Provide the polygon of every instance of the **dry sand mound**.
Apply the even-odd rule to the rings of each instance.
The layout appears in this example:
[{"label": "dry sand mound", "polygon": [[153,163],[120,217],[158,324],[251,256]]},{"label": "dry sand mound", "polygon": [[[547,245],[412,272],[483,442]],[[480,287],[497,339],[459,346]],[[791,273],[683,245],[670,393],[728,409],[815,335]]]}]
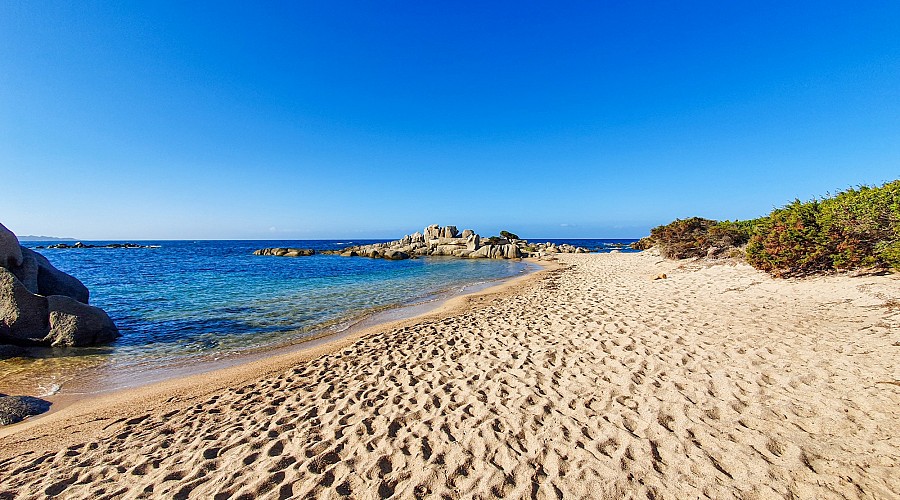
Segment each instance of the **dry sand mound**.
[{"label": "dry sand mound", "polygon": [[[892,277],[834,277],[778,282],[744,265],[688,269],[645,255],[568,255],[560,258],[571,267],[548,272],[510,293],[474,298],[466,311],[373,335],[287,370],[213,390],[185,390],[142,411],[128,410],[85,433],[56,438],[39,423],[0,439],[0,497],[17,492],[22,498],[58,494],[66,498],[139,497],[194,498],[341,498],[493,498],[733,498],[900,498],[900,309],[900,281]],[[668,279],[650,280],[662,272]]]}]

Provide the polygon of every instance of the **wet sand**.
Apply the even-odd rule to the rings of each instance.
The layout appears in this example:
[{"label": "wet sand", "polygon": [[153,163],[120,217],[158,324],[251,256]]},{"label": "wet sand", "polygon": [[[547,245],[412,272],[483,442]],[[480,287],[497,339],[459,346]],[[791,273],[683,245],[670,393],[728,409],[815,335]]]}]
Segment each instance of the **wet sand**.
[{"label": "wet sand", "polygon": [[[457,298],[425,316],[379,326],[317,348],[80,402],[43,418],[0,429],[0,497],[11,492],[23,498],[59,494],[67,498],[138,497],[357,498],[493,498],[695,498],[900,498],[900,280],[896,276],[836,277],[777,281],[744,265],[680,265],[647,253],[563,255],[561,268],[547,270],[474,295]],[[663,272],[669,279],[650,280]]]}]

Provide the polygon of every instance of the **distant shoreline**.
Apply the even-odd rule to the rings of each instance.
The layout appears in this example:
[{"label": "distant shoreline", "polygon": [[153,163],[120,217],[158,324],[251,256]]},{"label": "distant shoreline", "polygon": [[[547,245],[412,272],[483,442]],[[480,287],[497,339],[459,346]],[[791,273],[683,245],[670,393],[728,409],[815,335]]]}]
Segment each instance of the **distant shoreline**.
[{"label": "distant shoreline", "polygon": [[62,237],[44,236],[26,235],[17,238],[21,242],[47,242],[51,241],[56,242],[79,241],[74,238]]}]

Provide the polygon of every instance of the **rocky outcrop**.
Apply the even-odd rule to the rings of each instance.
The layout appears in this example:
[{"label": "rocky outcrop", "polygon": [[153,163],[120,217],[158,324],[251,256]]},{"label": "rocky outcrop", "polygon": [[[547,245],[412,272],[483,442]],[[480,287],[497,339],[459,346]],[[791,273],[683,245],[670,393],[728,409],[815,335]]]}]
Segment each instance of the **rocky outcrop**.
[{"label": "rocky outcrop", "polygon": [[20,246],[13,248],[10,242],[16,236],[0,224],[0,265],[0,296],[0,344],[66,346],[87,346],[111,341],[119,336],[118,329],[106,313],[101,309],[88,305],[89,291],[79,280],[57,269],[44,257],[38,253]]},{"label": "rocky outcrop", "polygon": [[0,223],[0,267],[7,268],[21,265],[23,257],[20,245],[18,240],[14,233]]},{"label": "rocky outcrop", "polygon": [[288,248],[284,248],[277,247],[273,248],[266,248],[254,251],[252,255],[267,256],[278,256],[291,257],[310,256],[316,253],[314,249]]},{"label": "rocky outcrop", "polygon": [[566,245],[556,245],[552,243],[542,243],[532,244],[525,240],[497,237],[483,238],[470,229],[460,232],[456,226],[440,226],[435,224],[427,227],[421,233],[417,232],[395,241],[359,246],[348,247],[340,251],[330,251],[325,253],[339,254],[343,256],[363,256],[373,258],[402,259],[423,256],[445,256],[465,258],[513,259],[525,257],[541,257],[558,253],[589,253],[588,249]]}]

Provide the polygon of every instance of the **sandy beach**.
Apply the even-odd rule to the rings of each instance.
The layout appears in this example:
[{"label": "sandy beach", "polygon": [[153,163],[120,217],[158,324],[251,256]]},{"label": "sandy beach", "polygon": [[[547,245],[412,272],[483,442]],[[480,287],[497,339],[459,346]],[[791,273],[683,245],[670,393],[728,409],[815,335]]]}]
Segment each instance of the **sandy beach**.
[{"label": "sandy beach", "polygon": [[473,295],[457,298],[425,316],[372,328],[355,336],[309,350],[80,402],[46,416],[0,429],[0,498],[261,498],[899,498],[900,490],[900,279],[895,276],[835,276],[778,281],[744,264],[704,265],[666,261],[646,251],[640,254],[560,255],[558,266]]}]

